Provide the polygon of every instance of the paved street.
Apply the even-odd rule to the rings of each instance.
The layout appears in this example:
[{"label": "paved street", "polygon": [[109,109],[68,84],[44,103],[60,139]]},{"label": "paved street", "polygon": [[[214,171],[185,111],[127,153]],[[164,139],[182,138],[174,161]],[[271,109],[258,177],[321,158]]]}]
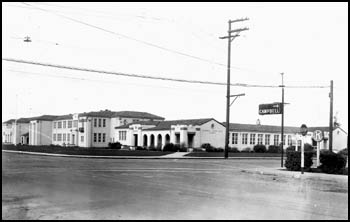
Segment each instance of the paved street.
[{"label": "paved street", "polygon": [[41,156],[10,153],[2,152],[2,219],[175,219],[179,220],[184,219],[348,219],[348,176],[324,177],[316,179],[312,177],[304,178],[296,178],[279,175],[253,172],[262,172],[266,169],[278,169],[281,161],[277,159],[220,159],[93,159]]}]

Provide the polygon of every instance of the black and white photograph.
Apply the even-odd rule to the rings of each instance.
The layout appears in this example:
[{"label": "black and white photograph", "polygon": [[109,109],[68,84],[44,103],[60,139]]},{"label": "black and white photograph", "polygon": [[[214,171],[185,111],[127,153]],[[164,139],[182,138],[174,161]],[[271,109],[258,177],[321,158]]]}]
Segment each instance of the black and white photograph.
[{"label": "black and white photograph", "polygon": [[2,2],[2,220],[348,220],[348,2],[10,2]]}]

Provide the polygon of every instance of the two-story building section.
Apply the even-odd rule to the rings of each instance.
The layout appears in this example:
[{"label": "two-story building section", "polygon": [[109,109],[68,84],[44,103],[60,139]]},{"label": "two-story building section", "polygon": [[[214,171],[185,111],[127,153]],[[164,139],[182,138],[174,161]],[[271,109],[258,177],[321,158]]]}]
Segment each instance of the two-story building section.
[{"label": "two-story building section", "polygon": [[67,146],[78,146],[78,114],[70,114],[66,115],[63,115],[56,118],[53,121],[52,138],[52,144],[56,145]]},{"label": "two-story building section", "polygon": [[52,144],[52,128],[53,120],[57,118],[59,116],[49,115],[43,115],[38,117],[32,118],[32,119],[29,124],[29,145],[48,145]]},{"label": "two-story building section", "polygon": [[30,121],[34,118],[21,118],[17,119],[13,119],[6,121],[2,124],[2,133],[3,143],[20,144],[29,144],[29,134],[28,136],[29,130],[29,125]]}]

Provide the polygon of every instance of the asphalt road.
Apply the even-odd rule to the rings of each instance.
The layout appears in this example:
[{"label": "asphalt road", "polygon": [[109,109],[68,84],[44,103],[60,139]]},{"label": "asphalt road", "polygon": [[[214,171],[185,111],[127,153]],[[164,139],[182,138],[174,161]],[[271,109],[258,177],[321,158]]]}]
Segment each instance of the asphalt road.
[{"label": "asphalt road", "polygon": [[250,169],[278,168],[281,160],[231,159],[224,160],[158,159],[94,159],[40,156],[9,153],[2,152],[2,219],[161,219],[270,219],[348,219],[348,183],[337,181],[333,179],[302,180],[294,178],[266,174],[262,175],[246,172]]}]

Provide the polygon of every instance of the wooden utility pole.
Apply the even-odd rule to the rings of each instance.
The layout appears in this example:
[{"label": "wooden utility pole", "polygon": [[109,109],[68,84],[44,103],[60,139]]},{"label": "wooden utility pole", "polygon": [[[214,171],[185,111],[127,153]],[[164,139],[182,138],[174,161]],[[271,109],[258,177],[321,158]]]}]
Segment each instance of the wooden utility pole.
[{"label": "wooden utility pole", "polygon": [[329,149],[332,153],[333,143],[333,80],[331,80],[330,85],[330,95],[329,93],[330,101],[330,109],[329,126]]},{"label": "wooden utility pole", "polygon": [[282,86],[281,84],[282,90],[282,102],[281,107],[282,111],[281,126],[281,149],[282,147],[281,152],[281,167],[283,167],[283,163],[284,143],[285,142],[284,139],[284,84],[283,77],[284,73],[281,73],[282,79]]},{"label": "wooden utility pole", "polygon": [[[225,143],[225,158],[228,158],[228,154],[229,134],[229,120],[230,114],[229,116],[230,110],[230,70],[231,50],[231,43],[234,39],[234,38],[238,37],[240,32],[248,30],[248,28],[243,28],[232,30],[231,29],[231,24],[235,22],[239,22],[248,20],[248,18],[241,18],[243,19],[229,20],[228,23],[229,25],[228,36],[220,37],[220,39],[228,39],[228,56],[227,75],[227,93],[226,98],[226,124]],[[233,36],[232,33],[236,33]]]}]

